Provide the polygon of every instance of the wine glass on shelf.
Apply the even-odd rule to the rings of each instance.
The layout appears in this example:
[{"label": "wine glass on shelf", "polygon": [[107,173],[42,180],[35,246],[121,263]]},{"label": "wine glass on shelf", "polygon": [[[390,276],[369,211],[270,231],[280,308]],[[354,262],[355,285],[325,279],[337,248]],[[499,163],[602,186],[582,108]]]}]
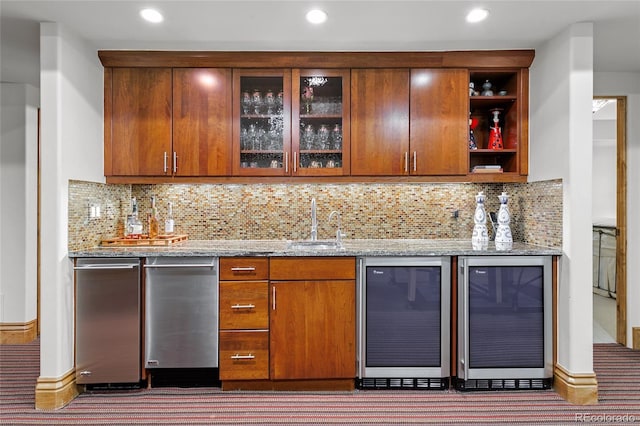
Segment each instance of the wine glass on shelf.
[{"label": "wine glass on shelf", "polygon": [[268,90],[265,95],[264,98],[264,103],[266,107],[266,113],[269,115],[275,114],[274,113],[276,105],[276,101],[275,96],[272,90]]},{"label": "wine glass on shelf", "polygon": [[251,96],[252,100],[252,104],[254,109],[254,113],[258,115],[261,113],[263,102],[262,94],[261,94],[260,90],[256,89],[255,88]]},{"label": "wine glass on shelf", "polygon": [[251,94],[247,91],[243,91],[241,97],[241,102],[243,114],[247,115],[250,111],[252,105],[252,101]]}]

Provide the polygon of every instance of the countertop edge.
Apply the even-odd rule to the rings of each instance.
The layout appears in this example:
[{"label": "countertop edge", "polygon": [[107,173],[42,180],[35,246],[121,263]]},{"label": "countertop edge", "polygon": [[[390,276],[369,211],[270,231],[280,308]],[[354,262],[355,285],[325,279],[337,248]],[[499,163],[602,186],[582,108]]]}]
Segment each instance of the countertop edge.
[{"label": "countertop edge", "polygon": [[191,240],[171,245],[159,247],[138,246],[126,247],[100,247],[84,250],[69,251],[68,258],[93,257],[163,257],[167,256],[178,257],[242,257],[246,256],[267,257],[347,257],[420,256],[430,257],[440,256],[522,256],[545,255],[554,256],[563,255],[560,248],[539,246],[520,242],[514,242],[512,250],[498,251],[491,241],[487,250],[473,250],[470,241],[462,240],[346,240],[343,249],[313,249],[295,250],[287,248],[288,240]]}]

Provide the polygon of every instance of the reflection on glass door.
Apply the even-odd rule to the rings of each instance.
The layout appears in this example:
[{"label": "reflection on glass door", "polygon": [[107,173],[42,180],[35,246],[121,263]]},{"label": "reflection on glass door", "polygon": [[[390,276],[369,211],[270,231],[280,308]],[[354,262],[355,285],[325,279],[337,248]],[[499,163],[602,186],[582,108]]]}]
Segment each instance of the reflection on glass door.
[{"label": "reflection on glass door", "polygon": [[293,79],[294,85],[293,106],[293,129],[294,174],[301,175],[342,175],[348,170],[349,122],[348,115],[349,71],[335,70],[328,71],[294,70]]},{"label": "reflection on glass door", "polygon": [[234,90],[239,127],[236,142],[239,156],[235,157],[238,164],[234,165],[241,175],[284,175],[289,173],[290,114],[289,99],[289,80],[283,72],[276,73],[267,71],[263,72],[239,72],[235,79],[239,88]]}]

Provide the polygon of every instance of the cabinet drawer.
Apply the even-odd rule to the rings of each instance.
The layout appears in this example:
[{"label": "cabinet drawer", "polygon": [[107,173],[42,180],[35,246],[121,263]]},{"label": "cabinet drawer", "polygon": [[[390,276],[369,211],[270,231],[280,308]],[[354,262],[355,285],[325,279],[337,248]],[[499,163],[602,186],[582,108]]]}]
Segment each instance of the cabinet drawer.
[{"label": "cabinet drawer", "polygon": [[270,263],[270,280],[316,280],[339,279],[355,279],[356,274],[355,257],[297,257],[295,258],[271,258]]},{"label": "cabinet drawer", "polygon": [[220,380],[234,380],[269,379],[269,335],[268,331],[221,331],[219,338],[219,352],[220,356],[219,367],[219,376]]},{"label": "cabinet drawer", "polygon": [[220,258],[219,267],[220,280],[261,280],[268,279],[269,262],[268,258],[262,258],[250,257],[246,258],[240,257],[234,257],[230,258]]},{"label": "cabinet drawer", "polygon": [[264,329],[268,328],[268,305],[269,301],[268,292],[268,281],[221,281],[219,289],[219,325],[221,330],[226,329]]}]

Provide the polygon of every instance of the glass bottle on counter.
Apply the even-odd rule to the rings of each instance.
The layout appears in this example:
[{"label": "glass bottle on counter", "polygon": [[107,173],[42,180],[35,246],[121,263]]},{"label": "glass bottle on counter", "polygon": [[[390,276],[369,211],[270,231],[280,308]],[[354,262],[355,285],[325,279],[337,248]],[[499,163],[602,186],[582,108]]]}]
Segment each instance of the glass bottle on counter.
[{"label": "glass bottle on counter", "polygon": [[131,200],[131,214],[127,216],[126,233],[126,237],[136,239],[141,238],[143,227],[141,222],[138,216],[138,210],[137,201],[134,196]]},{"label": "glass bottle on counter", "polygon": [[173,235],[174,233],[174,222],[172,210],[172,203],[168,201],[167,210],[167,216],[165,220],[165,227],[164,231],[165,235]]},{"label": "glass bottle on counter", "polygon": [[148,233],[150,239],[154,239],[158,237],[159,231],[159,222],[155,196],[151,196],[151,210],[148,216]]}]

